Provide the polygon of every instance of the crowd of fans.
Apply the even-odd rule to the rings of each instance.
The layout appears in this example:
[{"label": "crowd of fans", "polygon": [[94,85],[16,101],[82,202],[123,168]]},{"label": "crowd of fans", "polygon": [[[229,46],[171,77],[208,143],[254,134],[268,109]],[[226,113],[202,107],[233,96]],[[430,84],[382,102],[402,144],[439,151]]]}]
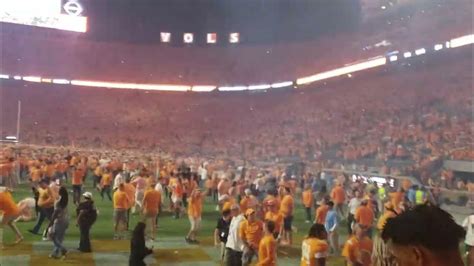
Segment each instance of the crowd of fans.
[{"label": "crowd of fans", "polygon": [[[114,190],[113,199],[109,198],[114,211],[114,240],[128,238],[127,229],[131,227],[129,217],[131,213],[137,213],[150,222],[151,230],[146,230],[145,222],[139,222],[134,229],[131,240],[130,265],[145,265],[142,259],[153,252],[145,244],[145,239],[155,240],[158,214],[167,212],[178,219],[186,212],[190,222],[190,229],[185,238],[189,245],[199,244],[198,238],[202,221],[202,206],[205,198],[216,204],[216,210],[221,212],[214,234],[215,244],[221,246],[221,260],[227,265],[249,265],[256,256],[259,265],[275,265],[278,247],[293,245],[293,221],[297,204],[305,208],[305,223],[313,223],[302,245],[302,265],[324,265],[328,257],[341,255],[352,265],[371,265],[372,261],[381,260],[388,266],[404,259],[391,244],[414,245],[419,244],[413,238],[425,239],[432,231],[421,237],[419,231],[403,232],[411,240],[407,242],[400,234],[400,227],[409,226],[403,219],[414,220],[406,217],[417,212],[427,212],[415,220],[422,229],[426,220],[437,216],[436,221],[448,226],[443,236],[451,242],[446,251],[456,260],[461,261],[458,250],[451,248],[464,238],[465,231],[453,221],[451,216],[437,208],[438,201],[423,188],[414,186],[406,179],[392,187],[387,184],[365,183],[361,181],[352,182],[348,176],[315,169],[300,176],[289,176],[277,166],[240,168],[228,161],[220,160],[204,162],[191,158],[179,159],[167,158],[159,154],[141,154],[79,150],[74,151],[58,148],[41,148],[25,146],[13,146],[2,149],[2,158],[12,158],[13,152],[21,155],[9,164],[19,167],[19,171],[2,175],[2,184],[8,185],[0,190],[0,209],[3,214],[2,225],[8,225],[16,234],[16,244],[24,238],[14,223],[20,218],[31,221],[37,214],[37,221],[30,233],[42,235],[43,240],[51,240],[54,245],[50,258],[66,258],[68,251],[63,244],[69,224],[72,220],[67,211],[70,202],[68,190],[72,189],[72,202],[77,209],[75,218],[81,233],[79,252],[92,252],[89,232],[97,217],[91,193],[84,190],[99,190],[104,201],[104,190]],[[27,182],[33,189],[34,202],[32,206],[15,204],[10,194],[17,186],[16,181]],[[339,233],[342,221],[346,221],[349,237],[341,249]],[[442,259],[433,253],[428,260]],[[41,229],[44,221],[49,221],[42,233]],[[440,227],[433,225],[433,231]]]}]

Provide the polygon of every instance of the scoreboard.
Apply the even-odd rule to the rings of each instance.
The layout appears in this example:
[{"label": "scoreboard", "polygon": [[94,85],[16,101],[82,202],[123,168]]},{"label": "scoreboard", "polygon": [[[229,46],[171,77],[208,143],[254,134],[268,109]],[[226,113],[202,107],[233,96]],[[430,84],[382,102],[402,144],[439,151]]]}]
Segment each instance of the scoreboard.
[{"label": "scoreboard", "polygon": [[83,3],[79,0],[0,0],[0,22],[19,24],[33,26],[51,28],[69,31],[80,32],[87,32],[87,19]]}]

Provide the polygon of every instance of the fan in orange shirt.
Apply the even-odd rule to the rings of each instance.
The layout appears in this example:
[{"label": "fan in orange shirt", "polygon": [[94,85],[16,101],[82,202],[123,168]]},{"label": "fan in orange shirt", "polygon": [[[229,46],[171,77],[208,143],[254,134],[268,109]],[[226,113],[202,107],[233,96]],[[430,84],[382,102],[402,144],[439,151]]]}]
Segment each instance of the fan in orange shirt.
[{"label": "fan in orange shirt", "polygon": [[275,239],[278,239],[282,234],[283,216],[278,210],[276,206],[275,201],[270,201],[266,204],[268,204],[268,211],[265,213],[264,220],[274,222],[275,226],[274,235]]},{"label": "fan in orange shirt", "polygon": [[200,229],[201,225],[202,205],[203,201],[202,194],[199,188],[195,188],[192,192],[189,199],[188,210],[188,216],[191,226],[191,227],[185,239],[187,243],[196,244],[200,243],[196,239],[197,234]]},{"label": "fan in orange shirt", "polygon": [[252,209],[257,210],[258,202],[258,201],[254,195],[252,195],[252,193],[250,189],[245,189],[244,194],[245,192],[245,195],[240,202],[240,208],[242,213],[245,213],[247,209]]},{"label": "fan in orange shirt", "polygon": [[259,244],[258,255],[258,261],[257,266],[276,266],[277,251],[276,253],[277,247],[277,243],[273,236],[275,231],[275,223],[272,221],[267,221],[264,225],[264,236],[261,240]]},{"label": "fan in orange shirt", "polygon": [[313,224],[310,229],[307,238],[304,239],[302,243],[302,253],[301,262],[300,266],[322,266],[326,265],[326,259],[328,255],[329,246],[326,240],[327,238],[327,233],[323,224]]},{"label": "fan in orange shirt", "polygon": [[156,182],[152,182],[150,187],[148,189],[144,194],[143,203],[143,213],[145,217],[145,220],[151,220],[152,227],[151,232],[151,239],[155,240],[156,233],[157,221],[157,217],[159,212],[159,208],[161,204],[161,193],[158,191],[154,189]]},{"label": "fan in orange shirt", "polygon": [[283,197],[280,204],[280,212],[283,216],[284,220],[283,230],[284,232],[282,238],[283,238],[282,242],[286,243],[284,244],[292,245],[292,224],[293,216],[294,202],[293,198],[290,193],[292,193],[291,192],[290,188],[286,187],[282,190],[283,196]]},{"label": "fan in orange shirt", "polygon": [[102,175],[101,173],[102,177],[100,179],[100,191],[102,199],[103,201],[104,197],[104,194],[105,192],[109,199],[109,200],[113,200],[111,198],[111,193],[112,175],[109,170],[106,169]]},{"label": "fan in orange shirt", "polygon": [[244,246],[242,257],[242,265],[250,265],[253,257],[255,256],[261,239],[263,234],[263,225],[262,221],[258,220],[255,210],[251,209],[248,209],[245,214],[246,218],[239,226],[239,235],[243,242]]},{"label": "fan in orange shirt", "polygon": [[367,237],[364,229],[362,229],[360,225],[356,224],[354,227],[354,235],[346,241],[343,249],[342,256],[346,258],[347,264],[351,266],[371,266],[371,256],[373,248],[373,243],[371,239]]},{"label": "fan in orange shirt", "polygon": [[77,205],[80,203],[80,199],[81,195],[83,180],[85,176],[85,169],[81,166],[79,166],[74,169],[73,170],[72,182],[73,196],[73,203]]},{"label": "fan in orange shirt", "polygon": [[20,243],[23,239],[23,237],[19,230],[14,222],[16,218],[20,215],[21,211],[16,204],[13,199],[9,191],[0,191],[0,210],[3,214],[3,218],[1,224],[0,231],[1,229],[0,244],[0,249],[3,249],[3,229],[5,225],[8,225],[13,231],[16,235],[16,239],[15,243]]},{"label": "fan in orange shirt", "polygon": [[125,231],[125,227],[127,227],[128,221],[127,214],[127,210],[131,205],[130,198],[125,191],[125,184],[121,183],[119,187],[114,193],[113,197],[114,217],[114,239],[118,239],[122,238],[121,234]]},{"label": "fan in orange shirt", "polygon": [[135,206],[135,195],[136,191],[135,186],[134,186],[129,182],[127,182],[122,184],[124,184],[124,192],[126,193],[128,200],[129,205],[127,206],[126,207],[127,213],[126,211],[127,218],[127,222],[126,227],[128,231],[129,225],[129,221],[131,209]]},{"label": "fan in orange shirt", "polygon": [[324,225],[326,220],[326,216],[329,210],[329,208],[326,203],[327,203],[327,200],[324,200],[322,205],[318,207],[318,208],[316,211],[315,223],[318,224]]},{"label": "fan in orange shirt", "polygon": [[340,217],[345,217],[343,211],[343,205],[345,201],[345,192],[340,182],[337,182],[336,185],[331,192],[331,198],[335,205],[335,208]]},{"label": "fan in orange shirt", "polygon": [[357,209],[354,216],[356,222],[360,225],[364,227],[364,229],[367,229],[370,235],[372,224],[373,226],[374,217],[374,213],[372,209],[368,206],[368,200],[364,199],[361,203],[361,204]]},{"label": "fan in orange shirt", "polygon": [[313,203],[313,196],[312,191],[310,185],[306,185],[305,188],[305,189],[302,194],[302,202],[306,212],[306,223],[310,223],[311,219],[311,210]]},{"label": "fan in orange shirt", "polygon": [[172,205],[174,213],[175,213],[174,218],[177,219],[180,217],[182,203],[184,191],[184,188],[182,184],[181,179],[174,179],[176,180],[171,179],[170,182],[170,186],[172,193],[171,192],[171,197]]}]

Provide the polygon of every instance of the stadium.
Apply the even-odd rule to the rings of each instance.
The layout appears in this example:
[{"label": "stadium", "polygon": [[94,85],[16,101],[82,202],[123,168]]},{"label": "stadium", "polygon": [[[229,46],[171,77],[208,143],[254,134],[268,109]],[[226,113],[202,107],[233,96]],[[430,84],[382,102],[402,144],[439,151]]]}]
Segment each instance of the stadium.
[{"label": "stadium", "polygon": [[[137,0],[0,0],[1,46],[0,87],[0,265],[389,265],[474,265],[473,74],[473,52],[472,1],[466,0],[233,0],[227,1]],[[422,257],[421,262],[406,264],[413,253],[398,255],[399,246],[407,246]],[[445,241],[432,240],[433,233]]]}]

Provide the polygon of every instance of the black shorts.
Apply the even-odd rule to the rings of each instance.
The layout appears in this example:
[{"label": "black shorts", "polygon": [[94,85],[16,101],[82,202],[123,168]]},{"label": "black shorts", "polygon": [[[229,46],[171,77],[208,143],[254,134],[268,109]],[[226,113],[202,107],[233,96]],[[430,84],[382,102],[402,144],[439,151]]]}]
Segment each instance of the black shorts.
[{"label": "black shorts", "polygon": [[289,216],[284,218],[284,224],[283,226],[285,231],[290,231],[292,230],[292,226],[293,216]]}]

